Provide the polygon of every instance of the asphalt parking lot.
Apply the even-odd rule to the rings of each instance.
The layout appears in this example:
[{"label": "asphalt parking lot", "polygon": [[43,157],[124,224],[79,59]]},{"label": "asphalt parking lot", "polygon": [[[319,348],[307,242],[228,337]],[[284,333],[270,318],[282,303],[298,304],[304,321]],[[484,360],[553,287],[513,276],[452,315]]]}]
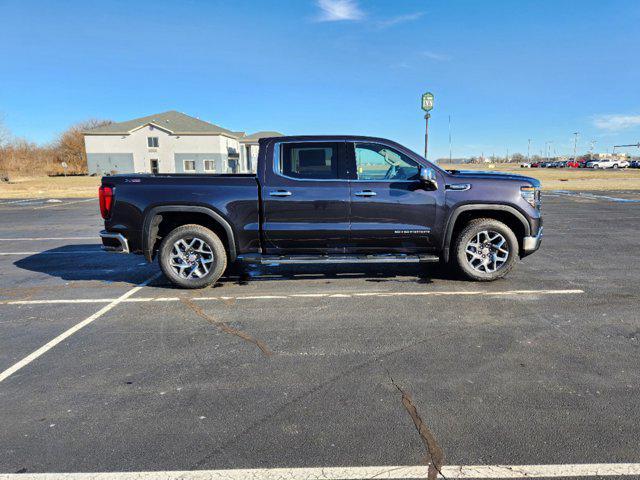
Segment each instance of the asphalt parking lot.
[{"label": "asphalt parking lot", "polygon": [[[163,472],[282,468],[308,478],[339,467],[354,467],[340,478],[400,477],[357,468],[415,466],[426,475],[425,461],[442,449],[445,477],[456,477],[454,466],[593,464],[634,464],[640,463],[640,261],[640,194],[631,192],[555,193],[544,195],[545,237],[540,251],[522,261],[508,278],[488,284],[462,282],[430,266],[314,266],[235,269],[213,288],[196,291],[175,290],[142,257],[101,253],[97,236],[101,224],[96,201],[0,201],[0,479],[37,472]],[[422,441],[407,406],[414,406],[424,424]]]}]

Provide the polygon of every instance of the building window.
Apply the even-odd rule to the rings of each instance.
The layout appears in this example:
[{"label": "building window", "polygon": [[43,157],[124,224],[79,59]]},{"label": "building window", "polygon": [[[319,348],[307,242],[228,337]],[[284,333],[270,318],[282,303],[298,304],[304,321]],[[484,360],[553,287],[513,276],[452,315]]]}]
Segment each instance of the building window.
[{"label": "building window", "polygon": [[215,172],[215,162],[212,160],[204,160],[204,171],[207,172]]},{"label": "building window", "polygon": [[159,138],[157,137],[149,137],[147,138],[148,142],[148,148],[158,148],[159,146]]},{"label": "building window", "polygon": [[184,172],[194,172],[196,171],[196,167],[195,160],[184,160],[183,163],[183,168]]}]

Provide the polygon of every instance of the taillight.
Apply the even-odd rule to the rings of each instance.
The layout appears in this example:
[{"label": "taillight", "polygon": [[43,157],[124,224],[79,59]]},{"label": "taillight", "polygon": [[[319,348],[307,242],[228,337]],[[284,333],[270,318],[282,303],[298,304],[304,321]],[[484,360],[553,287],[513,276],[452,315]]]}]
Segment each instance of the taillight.
[{"label": "taillight", "polygon": [[109,186],[101,186],[99,189],[99,202],[101,215],[103,219],[108,219],[111,214],[111,210],[113,203],[113,199],[114,195],[113,188]]}]

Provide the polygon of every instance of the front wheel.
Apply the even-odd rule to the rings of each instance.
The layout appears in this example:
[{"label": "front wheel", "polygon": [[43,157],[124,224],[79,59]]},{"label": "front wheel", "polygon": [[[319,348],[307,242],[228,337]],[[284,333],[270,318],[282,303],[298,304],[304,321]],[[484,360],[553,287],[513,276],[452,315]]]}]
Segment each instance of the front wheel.
[{"label": "front wheel", "polygon": [[492,281],[503,277],[512,269],[515,264],[519,251],[518,241],[512,230],[502,222],[488,218],[481,218],[472,221],[462,230],[456,239],[454,249],[454,258],[461,273],[468,279],[476,281]]},{"label": "front wheel", "polygon": [[173,284],[182,288],[203,288],[217,281],[224,272],[227,262],[227,255],[223,244],[219,237],[211,230],[200,225],[190,224],[178,227],[173,230],[162,240],[159,250],[159,264],[164,274]]}]

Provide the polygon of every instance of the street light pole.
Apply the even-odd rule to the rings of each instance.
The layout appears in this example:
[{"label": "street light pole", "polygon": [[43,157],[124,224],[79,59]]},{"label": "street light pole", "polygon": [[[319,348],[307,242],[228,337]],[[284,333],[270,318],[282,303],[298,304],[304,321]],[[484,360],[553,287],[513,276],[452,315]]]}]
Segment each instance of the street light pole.
[{"label": "street light pole", "polygon": [[527,157],[527,161],[530,161],[530,153],[531,139],[528,139]]},{"label": "street light pole", "polygon": [[580,132],[575,132],[573,133],[574,137],[574,153],[573,160],[575,161],[577,157],[577,144],[579,133]]},{"label": "street light pole", "polygon": [[452,149],[451,130],[451,115],[449,115],[448,118],[449,139],[449,162],[451,165],[452,159]]},{"label": "street light pole", "polygon": [[428,127],[430,115],[431,114],[427,112],[425,115],[425,134],[424,151],[424,155],[425,159],[427,159],[428,151]]},{"label": "street light pole", "polygon": [[546,141],[545,144],[545,148],[546,160],[548,163],[550,159],[549,157],[551,153],[551,145],[555,142],[551,141]]}]

